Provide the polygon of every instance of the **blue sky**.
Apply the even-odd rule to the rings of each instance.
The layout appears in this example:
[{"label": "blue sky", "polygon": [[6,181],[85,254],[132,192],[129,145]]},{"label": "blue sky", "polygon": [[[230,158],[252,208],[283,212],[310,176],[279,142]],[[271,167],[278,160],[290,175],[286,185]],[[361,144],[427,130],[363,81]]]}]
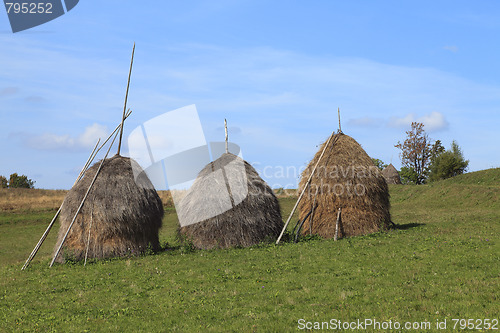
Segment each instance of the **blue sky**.
[{"label": "blue sky", "polygon": [[441,140],[448,149],[453,139],[457,140],[470,164],[470,171],[500,166],[500,64],[500,4],[496,1],[415,1],[193,1],[189,2],[81,1],[72,11],[50,22],[26,31],[12,34],[5,11],[0,9],[0,175],[25,174],[40,188],[70,188],[96,140],[110,132],[120,121],[132,45],[135,40],[136,50],[128,103],[134,114],[126,122],[124,136],[129,135],[135,127],[162,113],[196,103],[207,142],[224,140],[223,119],[228,119],[231,140],[241,147],[244,158],[254,164],[271,186],[295,187],[297,176],[292,170],[305,166],[317,150],[317,145],[337,129],[337,106],[342,110],[342,130],[356,139],[371,156],[400,167],[398,151],[393,145],[403,139],[411,121],[423,121],[431,138]]}]

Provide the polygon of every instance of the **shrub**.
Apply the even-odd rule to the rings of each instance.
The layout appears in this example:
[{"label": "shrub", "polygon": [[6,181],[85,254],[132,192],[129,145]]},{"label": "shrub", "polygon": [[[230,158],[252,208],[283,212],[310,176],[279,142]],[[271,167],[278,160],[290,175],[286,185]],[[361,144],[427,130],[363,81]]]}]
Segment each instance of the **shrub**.
[{"label": "shrub", "polygon": [[407,167],[402,167],[399,173],[400,173],[401,182],[406,185],[413,184],[417,184],[419,177],[417,173],[413,168]]},{"label": "shrub", "polygon": [[451,150],[443,152],[436,157],[433,161],[430,167],[430,171],[429,180],[432,181],[453,177],[464,173],[468,167],[469,161],[465,159],[460,148],[456,142],[457,141],[452,142]]},{"label": "shrub", "polygon": [[24,175],[19,176],[16,172],[10,175],[9,186],[9,188],[34,188],[34,184],[35,182]]},{"label": "shrub", "polygon": [[7,188],[8,186],[8,181],[6,177],[0,175],[0,188]]}]

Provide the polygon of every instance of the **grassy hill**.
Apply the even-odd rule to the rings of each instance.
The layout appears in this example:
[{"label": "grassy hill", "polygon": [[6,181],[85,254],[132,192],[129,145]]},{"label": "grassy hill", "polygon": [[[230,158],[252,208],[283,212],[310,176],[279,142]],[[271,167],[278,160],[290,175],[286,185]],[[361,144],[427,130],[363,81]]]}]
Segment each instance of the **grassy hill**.
[{"label": "grassy hill", "polygon": [[422,186],[402,186],[390,185],[391,203],[394,208],[391,213],[395,222],[413,219],[419,223],[431,223],[462,220],[475,224],[485,219],[489,221],[497,217],[500,210],[500,168],[470,173]]},{"label": "grassy hill", "polygon": [[[0,331],[177,331],[181,332],[210,331],[279,332],[297,330],[300,318],[306,322],[355,321],[370,318],[382,322],[410,322],[421,327],[415,331],[426,331],[425,324],[435,329],[437,320],[447,320],[447,329],[440,331],[453,331],[453,318],[498,319],[499,312],[500,260],[500,169],[490,169],[423,186],[391,186],[391,213],[397,228],[388,232],[338,240],[305,239],[298,243],[266,244],[245,249],[195,251],[177,244],[174,236],[177,222],[174,208],[167,208],[160,240],[170,243],[169,249],[157,255],[98,261],[85,266],[81,264],[59,265],[49,269],[50,254],[55,241],[55,230],[51,233],[37,258],[26,271],[19,271],[22,264],[55,212],[54,208],[11,209],[0,212]],[[285,219],[295,202],[295,198],[284,196],[280,200]],[[373,331],[373,326],[367,326],[367,331]],[[5,192],[0,192],[1,203]]]}]

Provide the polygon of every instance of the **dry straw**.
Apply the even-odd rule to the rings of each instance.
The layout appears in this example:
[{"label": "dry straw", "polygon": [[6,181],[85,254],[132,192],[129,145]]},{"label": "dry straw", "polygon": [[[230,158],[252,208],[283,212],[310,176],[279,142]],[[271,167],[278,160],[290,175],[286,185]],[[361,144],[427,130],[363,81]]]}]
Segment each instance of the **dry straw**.
[{"label": "dry straw", "polygon": [[386,180],[388,184],[402,184],[400,176],[398,172],[395,167],[391,164],[390,163],[387,167],[382,170],[382,174]]},{"label": "dry straw", "polygon": [[[303,219],[312,209],[314,200],[317,200],[313,216],[306,221],[302,230],[303,234],[317,234],[325,238],[331,238],[335,236],[336,217],[338,209],[342,208],[342,220],[339,230],[339,237],[353,236],[376,232],[388,228],[391,223],[388,186],[380,171],[373,164],[372,160],[357,142],[351,137],[340,132],[335,135],[326,148],[324,142],[314,157],[302,174],[298,188],[302,189],[307,186],[308,190],[306,194],[299,204],[299,218]],[[314,167],[317,163],[325,147],[325,153],[312,177],[309,186],[307,182]],[[317,198],[315,199],[315,192],[318,191]]]},{"label": "dry straw", "polygon": [[[152,184],[137,162],[129,158],[116,155],[111,158],[105,160],[93,186],[70,231],[64,243],[63,252],[57,256],[56,261],[63,263],[67,257],[78,261],[84,258],[88,249],[88,258],[103,258],[144,253],[147,249],[156,250],[160,247],[158,236],[158,231],[162,224],[163,210],[162,203]],[[68,193],[63,203],[60,218],[61,225],[56,246],[58,248],[101,162],[99,161],[86,171],[85,175]]]},{"label": "dry straw", "polygon": [[[230,153],[226,153],[215,161],[210,163],[202,170],[184,198],[180,202],[178,212],[181,221],[187,221],[179,230],[179,236],[192,242],[194,246],[201,249],[226,248],[238,246],[245,247],[257,244],[267,239],[274,240],[280,232],[283,225],[278,201],[272,190],[249,163]],[[216,216],[206,219],[201,216],[206,216],[206,210],[223,206],[228,194],[237,197],[236,193],[231,194],[231,189],[228,185],[243,180],[247,183],[243,185],[248,186],[248,195],[239,203],[232,203],[232,208]],[[215,172],[223,172],[226,180],[226,186],[213,186],[213,179],[211,175]],[[243,171],[245,178],[241,175]]]}]

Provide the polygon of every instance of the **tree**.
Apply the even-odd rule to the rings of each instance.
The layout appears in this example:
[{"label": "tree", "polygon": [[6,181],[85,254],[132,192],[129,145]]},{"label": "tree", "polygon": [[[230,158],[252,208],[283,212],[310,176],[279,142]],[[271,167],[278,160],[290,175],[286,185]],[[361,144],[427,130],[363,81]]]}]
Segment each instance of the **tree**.
[{"label": "tree", "polygon": [[418,176],[414,169],[407,167],[402,167],[400,171],[399,172],[402,184],[408,185],[411,184],[417,184]]},{"label": "tree", "polygon": [[445,152],[445,149],[440,140],[436,140],[434,144],[432,145],[430,155],[431,164],[432,164],[432,160],[433,162],[441,153]]},{"label": "tree", "polygon": [[35,182],[24,175],[19,176],[16,172],[10,175],[10,177],[8,187],[11,188],[34,188],[34,184]]},{"label": "tree", "polygon": [[383,170],[386,166],[387,168],[387,164],[385,164],[382,160],[373,158],[371,158],[374,165],[380,169],[381,170]]},{"label": "tree", "polygon": [[8,182],[6,177],[0,175],[0,188],[7,188],[8,186]]},{"label": "tree", "polygon": [[424,129],[424,123],[412,122],[411,126],[411,130],[406,132],[407,138],[403,143],[399,142],[395,147],[400,149],[401,151],[400,155],[403,167],[409,168],[414,170],[416,174],[416,184],[423,184],[425,181],[427,176],[431,153],[431,147],[430,140]]},{"label": "tree", "polygon": [[453,177],[464,173],[468,167],[469,161],[465,159],[461,150],[456,141],[454,140],[451,146],[451,150],[445,151],[440,154],[432,160],[430,167],[430,171],[429,180],[432,181]]}]

